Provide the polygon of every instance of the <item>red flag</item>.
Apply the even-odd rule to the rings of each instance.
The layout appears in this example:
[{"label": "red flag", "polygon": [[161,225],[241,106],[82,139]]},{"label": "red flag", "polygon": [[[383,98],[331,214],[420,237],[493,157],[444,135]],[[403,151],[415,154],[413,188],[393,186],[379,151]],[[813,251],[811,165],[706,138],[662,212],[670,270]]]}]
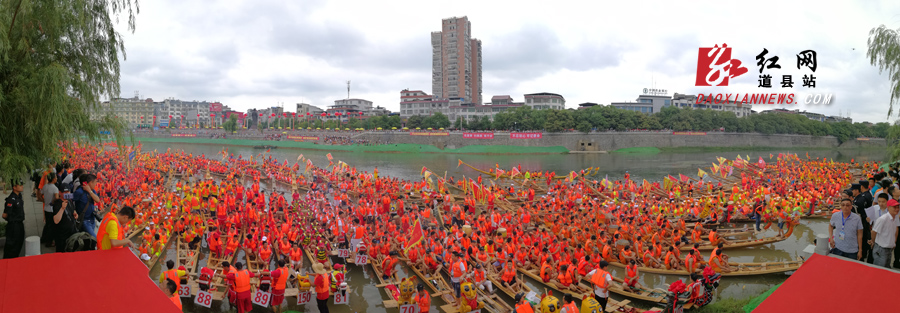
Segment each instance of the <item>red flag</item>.
[{"label": "red flag", "polygon": [[686,182],[690,181],[690,178],[687,176],[683,174],[680,174],[680,180],[684,182]]},{"label": "red flag", "polygon": [[421,226],[419,219],[416,220],[412,228],[412,234],[411,234],[408,246],[405,249],[405,253],[408,253],[410,249],[421,243],[424,237],[424,233]]},{"label": "red flag", "polygon": [[761,168],[765,168],[766,164],[762,157],[760,155],[758,163]]},{"label": "red flag", "polygon": [[421,171],[421,174],[424,175],[424,174],[427,170],[427,169],[424,165]]}]

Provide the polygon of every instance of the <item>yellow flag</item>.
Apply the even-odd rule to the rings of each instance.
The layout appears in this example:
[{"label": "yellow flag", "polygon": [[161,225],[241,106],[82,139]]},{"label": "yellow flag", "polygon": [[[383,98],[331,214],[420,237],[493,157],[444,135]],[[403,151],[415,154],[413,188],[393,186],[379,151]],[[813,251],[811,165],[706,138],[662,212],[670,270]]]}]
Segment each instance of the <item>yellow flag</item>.
[{"label": "yellow flag", "polygon": [[708,175],[706,172],[701,169],[698,169],[698,177],[702,177],[701,178]]}]

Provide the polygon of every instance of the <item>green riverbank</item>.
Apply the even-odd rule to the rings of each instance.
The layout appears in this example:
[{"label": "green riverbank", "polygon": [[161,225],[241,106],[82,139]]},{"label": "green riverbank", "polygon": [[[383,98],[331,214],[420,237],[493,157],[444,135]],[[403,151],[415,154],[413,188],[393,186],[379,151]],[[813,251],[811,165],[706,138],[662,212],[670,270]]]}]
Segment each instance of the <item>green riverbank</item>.
[{"label": "green riverbank", "polygon": [[[825,147],[794,147],[790,148],[778,147],[766,147],[747,146],[743,147],[664,147],[660,148],[654,147],[641,147],[625,148],[612,151],[610,153],[651,155],[661,153],[683,153],[706,152],[719,152],[742,151],[767,151],[788,150],[800,148],[811,151],[816,150],[833,150],[837,148]],[[869,149],[876,150],[881,148],[870,147],[861,149]]]},{"label": "green riverbank", "polygon": [[134,137],[135,141],[169,143],[183,143],[205,145],[258,146],[268,145],[283,148],[330,151],[362,152],[375,153],[436,153],[459,154],[564,154],[570,151],[562,146],[540,147],[531,147],[500,145],[471,145],[455,149],[440,149],[432,145],[404,144],[358,145],[324,145],[308,142],[282,141],[249,140],[241,139],[216,139],[187,137],[183,138],[150,138]]}]

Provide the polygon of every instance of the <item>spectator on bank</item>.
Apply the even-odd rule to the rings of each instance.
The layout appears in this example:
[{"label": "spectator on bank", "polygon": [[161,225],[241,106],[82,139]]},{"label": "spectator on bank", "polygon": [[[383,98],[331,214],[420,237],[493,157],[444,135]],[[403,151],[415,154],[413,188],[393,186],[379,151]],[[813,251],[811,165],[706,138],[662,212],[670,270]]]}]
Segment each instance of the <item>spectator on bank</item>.
[{"label": "spectator on bank", "polygon": [[877,218],[871,232],[871,239],[869,243],[873,248],[873,264],[885,267],[890,268],[892,254],[896,244],[898,226],[900,226],[900,222],[898,222],[898,212],[900,212],[900,202],[892,199],[886,203],[888,214],[884,214]]},{"label": "spectator on bank", "polygon": [[56,252],[65,252],[67,239],[77,232],[76,226],[77,214],[74,210],[74,206],[70,203],[71,201],[64,199],[65,195],[69,194],[69,190],[64,188],[63,193],[63,197],[54,201],[52,205],[53,214],[52,218],[54,239],[56,247]]},{"label": "spectator on bank", "polygon": [[[95,204],[100,201],[99,197],[93,190],[94,183],[96,179],[96,176],[92,174],[84,174],[79,177],[80,185],[74,192],[74,199],[76,206],[76,210],[81,217],[83,231],[87,232],[96,238],[96,233]],[[100,242],[99,237],[97,242]]]},{"label": "spectator on bank", "polygon": [[133,208],[126,206],[118,210],[114,216],[112,212],[107,212],[100,225],[97,235],[97,241],[99,250],[108,250],[125,246],[134,247],[133,243],[130,239],[126,238],[124,226],[135,218],[135,212]]},{"label": "spectator on bank", "polygon": [[858,260],[862,260],[862,249],[863,227],[862,222],[858,214],[852,213],[853,205],[851,200],[846,198],[841,200],[840,211],[833,214],[830,221],[829,228],[829,242],[832,249],[830,253],[845,257]]},{"label": "spectator on bank", "polygon": [[54,243],[53,226],[52,220],[53,218],[53,210],[52,205],[54,201],[59,199],[59,190],[57,186],[57,182],[58,180],[56,175],[51,174],[46,177],[46,182],[41,190],[43,197],[44,226],[41,235],[41,243],[44,243],[46,247],[53,247]]}]

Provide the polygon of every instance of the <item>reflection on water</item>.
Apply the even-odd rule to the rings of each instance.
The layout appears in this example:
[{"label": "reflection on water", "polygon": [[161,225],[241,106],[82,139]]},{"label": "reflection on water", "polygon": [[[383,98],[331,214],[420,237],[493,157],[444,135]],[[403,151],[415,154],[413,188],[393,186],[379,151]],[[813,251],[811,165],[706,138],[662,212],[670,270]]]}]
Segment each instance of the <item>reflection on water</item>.
[{"label": "reflection on water", "polygon": [[[377,167],[380,175],[396,176],[405,179],[419,179],[423,165],[436,174],[459,177],[479,175],[474,170],[457,166],[459,158],[477,168],[492,168],[498,165],[504,170],[521,164],[523,171],[554,171],[561,174],[592,167],[600,167],[598,177],[608,176],[612,179],[620,179],[627,171],[634,180],[660,180],[663,176],[683,174],[696,177],[697,167],[709,167],[718,155],[733,160],[738,154],[756,161],[761,157],[768,162],[770,154],[795,153],[804,158],[807,150],[782,149],[768,151],[740,151],[684,153],[663,153],[652,155],[601,154],[506,155],[408,154],[331,152],[335,160],[341,160],[362,171],[370,172]],[[725,251],[734,262],[767,262],[792,260],[804,255],[801,251],[812,244],[817,234],[827,233],[827,218],[803,219],[789,239],[764,246]],[[376,285],[371,268],[362,269],[351,264],[347,279],[350,289],[350,305],[331,306],[332,312],[386,312],[381,300],[387,297]],[[757,295],[786,279],[787,273],[756,276],[723,278],[716,297],[744,298]],[[838,161],[884,161],[888,155],[882,150],[809,150],[809,156],[813,158],[824,157]],[[222,146],[181,144],[144,143],[144,151],[156,150],[163,153],[168,148],[214,157],[222,150]],[[317,165],[327,165],[327,151],[315,151],[280,148],[267,153],[281,161],[295,162],[300,153]],[[641,273],[641,283],[645,286],[665,289],[665,285],[676,280],[677,276]],[[227,303],[215,302],[210,309],[194,306],[185,299],[184,312],[224,312],[230,309]],[[246,147],[229,146],[228,152],[248,158],[253,155],[255,159],[263,150]],[[303,307],[291,304],[289,310],[314,313],[317,309],[314,302]],[[770,229],[755,235],[756,238],[775,236],[778,230],[773,225]],[[544,290],[543,285],[526,277],[528,284],[535,290]],[[438,296],[432,299],[432,312],[444,304]],[[633,301],[636,306],[650,308],[655,304]],[[613,275],[624,276],[623,270],[611,268]],[[255,305],[253,312],[271,312]],[[398,275],[415,276],[404,268]],[[153,270],[151,277],[158,277],[158,268]],[[613,294],[614,299],[624,299]],[[505,299],[512,302],[507,296],[501,295]],[[739,224],[734,227],[742,227],[746,224]],[[295,297],[285,301],[296,301]]]}]

